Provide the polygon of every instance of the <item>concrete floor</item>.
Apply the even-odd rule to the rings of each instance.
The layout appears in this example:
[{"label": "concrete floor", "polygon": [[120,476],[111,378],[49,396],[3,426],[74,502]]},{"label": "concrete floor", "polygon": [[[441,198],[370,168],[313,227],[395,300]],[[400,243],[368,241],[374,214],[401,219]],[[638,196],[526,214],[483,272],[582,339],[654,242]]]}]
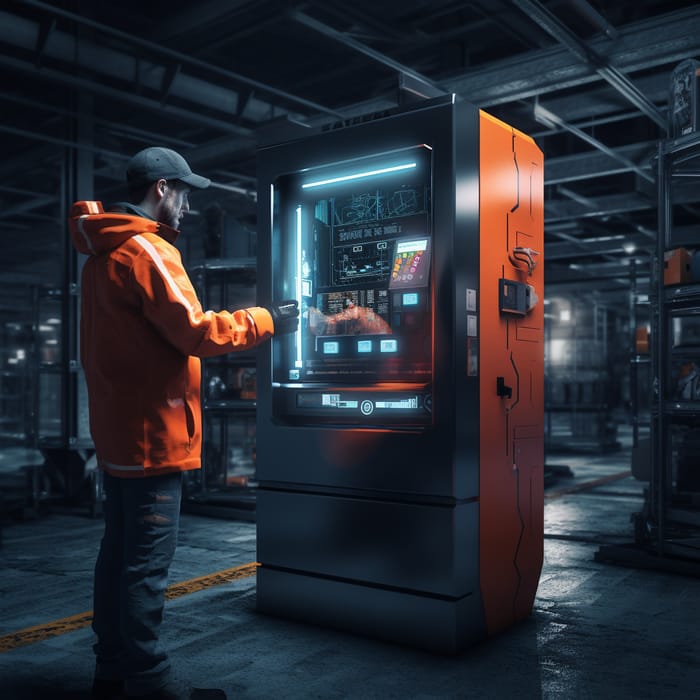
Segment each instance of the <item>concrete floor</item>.
[{"label": "concrete floor", "polygon": [[[545,508],[545,560],[534,611],[529,620],[455,657],[446,657],[261,615],[255,612],[255,576],[248,577],[168,601],[163,635],[176,668],[197,685],[224,687],[230,700],[237,698],[651,698],[700,698],[700,579],[655,571],[634,569],[597,563],[593,556],[601,544],[632,542],[630,516],[642,503],[642,485],[628,476],[594,488],[566,493],[569,487],[629,469],[629,455],[625,450],[611,455],[561,456],[553,461],[569,464],[575,475],[549,487]],[[82,514],[53,512],[36,520],[12,524],[4,529],[0,560],[0,637],[90,610],[92,570],[103,524]],[[87,627],[0,653],[0,697],[4,699],[86,698],[93,666],[91,629]],[[180,543],[171,572],[172,584],[255,561],[255,524],[185,514],[182,519]]]}]

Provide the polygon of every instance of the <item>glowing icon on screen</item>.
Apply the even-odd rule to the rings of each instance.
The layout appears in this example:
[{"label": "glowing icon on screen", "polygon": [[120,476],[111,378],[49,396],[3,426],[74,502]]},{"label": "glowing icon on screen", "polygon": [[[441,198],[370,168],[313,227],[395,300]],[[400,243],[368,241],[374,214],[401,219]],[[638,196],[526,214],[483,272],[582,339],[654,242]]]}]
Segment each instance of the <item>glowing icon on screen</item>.
[{"label": "glowing icon on screen", "polygon": [[323,344],[323,354],[339,354],[339,343],[336,341],[325,341]]}]

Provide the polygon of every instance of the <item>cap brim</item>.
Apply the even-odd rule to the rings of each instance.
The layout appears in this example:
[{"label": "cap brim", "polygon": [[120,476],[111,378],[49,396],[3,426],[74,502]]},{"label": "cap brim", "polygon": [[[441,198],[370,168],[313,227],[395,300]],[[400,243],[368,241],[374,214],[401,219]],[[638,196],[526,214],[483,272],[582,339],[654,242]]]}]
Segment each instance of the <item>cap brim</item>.
[{"label": "cap brim", "polygon": [[183,177],[178,178],[183,182],[195,188],[202,189],[208,188],[211,184],[211,180],[194,173]]}]

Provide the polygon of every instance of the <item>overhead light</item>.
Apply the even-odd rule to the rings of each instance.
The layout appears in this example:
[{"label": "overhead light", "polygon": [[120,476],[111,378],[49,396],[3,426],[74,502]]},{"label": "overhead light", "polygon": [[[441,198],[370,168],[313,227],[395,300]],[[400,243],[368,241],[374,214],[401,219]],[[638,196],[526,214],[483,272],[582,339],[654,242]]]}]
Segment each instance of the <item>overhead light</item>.
[{"label": "overhead light", "polygon": [[416,167],[416,163],[412,162],[389,167],[355,173],[337,177],[302,184],[302,189],[307,189],[342,182],[360,179],[400,171],[411,169]]},{"label": "overhead light", "polygon": [[630,254],[634,253],[636,250],[636,245],[633,243],[626,243],[623,245],[623,249],[625,253]]}]

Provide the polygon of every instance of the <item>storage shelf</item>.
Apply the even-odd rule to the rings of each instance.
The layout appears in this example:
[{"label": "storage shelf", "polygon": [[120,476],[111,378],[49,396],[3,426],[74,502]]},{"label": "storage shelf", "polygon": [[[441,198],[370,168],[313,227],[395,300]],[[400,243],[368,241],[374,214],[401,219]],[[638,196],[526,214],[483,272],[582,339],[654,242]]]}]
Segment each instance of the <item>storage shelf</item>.
[{"label": "storage shelf", "polygon": [[669,305],[691,305],[696,304],[700,312],[700,283],[687,283],[685,284],[666,287],[664,291],[664,302]]},{"label": "storage shelf", "polygon": [[667,401],[664,405],[665,412],[670,416],[694,416],[700,418],[700,401]]},{"label": "storage shelf", "polygon": [[679,345],[671,348],[671,354],[674,356],[678,356],[695,355],[700,357],[700,345]]},{"label": "storage shelf", "polygon": [[[183,505],[184,510],[237,519],[253,519],[255,511],[255,419],[257,404],[256,398],[240,398],[241,394],[254,397],[257,350],[251,349],[202,359],[203,466],[200,473],[191,475]],[[204,308],[233,310],[255,305],[256,293],[257,262],[254,257],[208,259],[192,269],[192,278]]]},{"label": "storage shelf", "polygon": [[[680,240],[689,236],[678,217],[674,201],[680,187],[700,187],[700,132],[659,142],[657,194],[659,230],[655,257],[656,273],[650,296],[653,311],[650,340],[653,393],[650,413],[652,418],[652,437],[651,472],[643,511],[632,516],[636,518],[637,544],[646,544],[645,536],[650,532],[648,544],[659,558],[677,560],[700,559],[700,506],[691,500],[682,500],[681,496],[687,495],[679,486],[682,452],[684,476],[688,477],[687,470],[696,449],[695,436],[700,425],[700,401],[669,399],[672,395],[679,395],[674,370],[683,359],[700,358],[700,341],[696,340],[698,320],[700,316],[700,281],[664,286],[665,258],[668,251],[681,247],[695,250],[696,255],[700,254],[700,241],[684,243]],[[672,339],[687,328],[682,319],[688,319],[689,332],[682,333],[685,344],[672,345]]]}]

